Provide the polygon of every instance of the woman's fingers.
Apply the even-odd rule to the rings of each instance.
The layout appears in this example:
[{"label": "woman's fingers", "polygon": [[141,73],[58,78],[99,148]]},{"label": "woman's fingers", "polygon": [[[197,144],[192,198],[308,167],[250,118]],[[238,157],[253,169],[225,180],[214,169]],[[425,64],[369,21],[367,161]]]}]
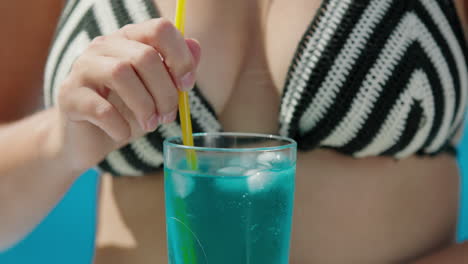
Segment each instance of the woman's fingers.
[{"label": "woman's fingers", "polygon": [[193,56],[182,35],[169,20],[162,18],[147,21],[140,24],[132,24],[124,27],[115,34],[117,34],[130,40],[134,40],[154,47],[162,56],[165,64],[168,68],[171,75],[179,89],[187,91],[192,88],[189,84],[190,84],[194,74],[195,68],[195,62]]},{"label": "woman's fingers", "polygon": [[[195,81],[196,68],[200,60],[200,45],[194,40],[185,40],[178,30],[166,19],[155,19],[136,25],[129,25],[112,35],[98,37],[92,41],[88,48],[75,62],[68,79],[76,82],[66,81],[61,90],[61,102],[73,120],[87,120],[99,127],[115,140],[131,137],[133,133],[141,133],[133,130],[136,120],[143,131],[147,132],[155,130],[159,124],[172,122],[176,117],[177,112],[178,96],[177,88],[187,90],[192,89]],[[111,90],[123,104],[113,104],[108,96]]]},{"label": "woman's fingers", "polygon": [[[84,84],[99,89],[109,89],[117,93],[127,107],[132,111],[142,130],[148,132],[155,130],[158,124],[157,110],[152,96],[147,90],[135,71],[132,62],[128,59],[122,59],[106,56],[98,56],[99,55],[84,55],[78,59],[74,66],[76,72],[84,76]],[[129,47],[122,47],[120,50],[123,52]]]},{"label": "woman's fingers", "polygon": [[[59,101],[60,107],[68,113],[68,117],[73,121],[87,121],[98,127],[111,137],[115,142],[121,142],[129,139],[131,135],[131,131],[128,123],[116,108],[93,89],[87,87],[83,87],[80,89],[71,89],[60,93]],[[67,90],[67,86],[65,83],[62,89]]]},{"label": "woman's fingers", "polygon": [[59,119],[64,122],[59,127],[63,136],[63,152],[71,153],[72,161],[81,161],[75,167],[82,169],[96,163],[112,150],[128,143],[131,139],[141,137],[143,133],[155,130],[158,124],[172,122],[176,117],[178,101],[178,90],[189,90],[194,87],[196,68],[200,60],[200,46],[195,40],[185,40],[178,30],[167,20],[155,19],[140,24],[127,26],[113,34],[95,38],[88,47],[74,62],[70,72],[60,88],[58,102],[63,118]]},{"label": "woman's fingers", "polygon": [[186,39],[185,41],[193,58],[194,64],[195,69],[190,72],[183,77],[180,81],[180,87],[184,87],[183,91],[184,90],[186,91],[193,88],[195,84],[196,74],[196,70],[199,64],[201,55],[201,49],[199,44],[196,40],[190,39]]},{"label": "woman's fingers", "polygon": [[168,123],[174,121],[177,112],[178,94],[174,83],[158,53],[153,47],[139,42],[121,38],[116,38],[112,41],[112,45],[103,45],[100,48],[103,55],[115,57],[120,60],[129,62],[132,66],[143,84],[151,95],[155,105],[158,116],[159,123]]},{"label": "woman's fingers", "polygon": [[185,41],[193,57],[195,66],[197,68],[199,64],[201,57],[201,49],[200,45],[198,41],[194,39],[186,39]]}]

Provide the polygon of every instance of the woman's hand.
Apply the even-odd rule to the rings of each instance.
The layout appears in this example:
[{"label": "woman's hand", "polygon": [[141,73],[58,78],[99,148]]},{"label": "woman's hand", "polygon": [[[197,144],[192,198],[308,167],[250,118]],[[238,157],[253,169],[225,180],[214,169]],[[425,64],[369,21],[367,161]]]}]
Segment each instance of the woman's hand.
[{"label": "woman's hand", "polygon": [[93,166],[101,160],[111,151],[148,132],[154,131],[159,124],[172,122],[176,118],[178,106],[178,90],[190,90],[194,85],[196,68],[200,59],[200,47],[196,41],[184,38],[169,20],[163,19],[154,19],[138,24],[128,25],[111,35],[95,38],[84,52],[75,62],[70,73],[61,86],[58,102],[60,113],[60,122],[52,136],[54,153],[61,156],[71,169],[81,171]]}]

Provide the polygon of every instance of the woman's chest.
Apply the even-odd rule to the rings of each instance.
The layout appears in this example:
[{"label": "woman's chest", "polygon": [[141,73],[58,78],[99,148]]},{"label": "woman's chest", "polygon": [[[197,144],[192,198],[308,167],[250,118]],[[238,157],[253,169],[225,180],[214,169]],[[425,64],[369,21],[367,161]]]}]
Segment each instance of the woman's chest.
[{"label": "woman's chest", "polygon": [[[282,0],[250,0],[230,1],[200,0],[195,2],[187,1],[186,36],[194,38],[200,42],[202,49],[202,57],[197,76],[197,84],[204,96],[213,107],[225,130],[233,131],[240,130],[244,131],[278,133],[278,118],[280,102],[287,73],[300,40],[314,16],[321,2],[320,0],[296,0],[292,1]],[[176,1],[168,0],[156,0],[156,5],[162,16],[172,19],[175,11]]]}]

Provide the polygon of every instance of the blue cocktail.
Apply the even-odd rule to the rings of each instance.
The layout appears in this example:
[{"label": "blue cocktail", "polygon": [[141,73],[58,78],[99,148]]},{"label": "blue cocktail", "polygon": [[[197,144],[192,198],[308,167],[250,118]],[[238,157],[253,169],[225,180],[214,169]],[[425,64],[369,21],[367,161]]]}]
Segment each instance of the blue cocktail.
[{"label": "blue cocktail", "polygon": [[296,144],[291,140],[278,137],[250,134],[217,133],[219,134],[195,134],[195,147],[189,149],[195,151],[197,159],[196,170],[187,161],[187,147],[180,145],[181,141],[176,137],[165,142],[165,177],[166,211],[169,257],[171,264],[206,263],[221,263],[225,264],[254,263],[288,264],[293,206],[296,151]]}]

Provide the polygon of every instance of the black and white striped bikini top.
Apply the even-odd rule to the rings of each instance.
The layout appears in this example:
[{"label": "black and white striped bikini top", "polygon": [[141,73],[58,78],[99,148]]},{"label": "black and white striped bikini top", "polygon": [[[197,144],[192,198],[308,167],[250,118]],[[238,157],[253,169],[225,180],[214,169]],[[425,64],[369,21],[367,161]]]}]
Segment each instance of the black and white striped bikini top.
[{"label": "black and white striped bikini top", "polygon": [[[434,155],[449,148],[453,136],[461,126],[464,117],[468,89],[467,46],[452,0],[325,0],[300,42],[288,73],[282,98],[279,120],[279,134],[297,139],[300,149],[330,148],[344,154],[356,157],[383,156],[402,158],[415,154],[424,155]],[[47,106],[55,103],[59,85],[68,73],[73,62],[94,37],[111,33],[128,23],[136,23],[159,16],[151,0],[69,0],[64,9],[49,56],[45,73],[45,98]],[[158,170],[163,163],[162,144],[165,137],[181,135],[179,123],[161,126],[155,131],[110,154],[100,164],[100,168],[116,175],[140,175]],[[213,109],[196,86],[190,96],[194,132],[213,132],[223,130]]]}]

